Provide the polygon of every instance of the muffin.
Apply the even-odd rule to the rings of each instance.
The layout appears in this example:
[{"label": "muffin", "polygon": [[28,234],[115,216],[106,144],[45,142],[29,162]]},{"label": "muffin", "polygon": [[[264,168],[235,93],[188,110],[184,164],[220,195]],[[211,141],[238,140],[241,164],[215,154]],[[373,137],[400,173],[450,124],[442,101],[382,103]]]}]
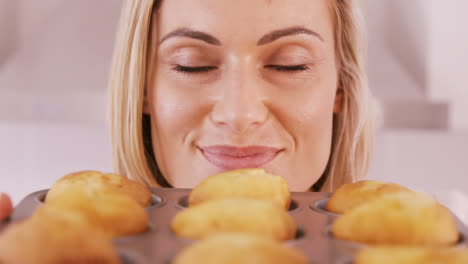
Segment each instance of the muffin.
[{"label": "muffin", "polygon": [[292,264],[304,264],[308,263],[306,257],[300,252],[295,249],[283,246],[277,242],[263,237],[241,234],[220,234],[208,238],[182,250],[172,264],[217,264],[221,263],[226,264],[281,264],[285,263]]},{"label": "muffin", "polygon": [[410,190],[404,187],[397,184],[391,183],[382,182],[370,180],[366,180],[353,183],[343,185],[334,192],[327,203],[325,207],[326,210],[335,213],[342,214],[362,204],[375,199],[384,195],[404,191],[409,192]]},{"label": "muffin", "polygon": [[231,198],[247,198],[267,200],[274,202],[283,208],[288,209],[291,201],[291,196],[286,183],[282,177],[266,173],[263,169],[240,169],[226,172],[210,176],[205,179],[193,189],[189,197],[189,205],[192,206],[214,199]]},{"label": "muffin", "polygon": [[115,264],[120,263],[117,253],[106,235],[93,227],[87,219],[79,214],[72,213],[65,213],[52,207],[43,206],[37,210],[37,213],[30,219],[11,224],[0,236],[0,263],[5,264],[21,264],[25,263],[46,264],[80,263],[87,264],[91,263],[108,264]]},{"label": "muffin", "polygon": [[229,199],[211,200],[184,210],[178,213],[174,218],[171,224],[171,228],[175,234],[181,237],[193,239],[201,239],[217,233],[226,233],[237,232],[261,235],[280,241],[286,240],[294,238],[296,231],[296,226],[291,216],[284,210],[272,202],[261,200],[235,198]]},{"label": "muffin", "polygon": [[332,232],[335,237],[340,239],[373,245],[427,246],[447,246],[454,245],[458,240],[458,232],[455,220],[449,210],[439,204],[431,197],[422,193],[410,192],[401,192],[390,194],[377,198],[362,205],[348,212],[336,219],[332,226]]},{"label": "muffin", "polygon": [[377,263],[396,264],[425,264],[430,263],[437,264],[435,263],[454,264],[463,264],[468,263],[468,248],[409,248],[387,247],[381,248],[367,248],[360,251],[357,255],[355,261],[356,264],[373,264]]},{"label": "muffin", "polygon": [[90,193],[77,186],[69,186],[67,192],[60,195],[57,199],[53,199],[44,204],[47,207],[52,207],[66,214],[72,211],[73,215],[80,214],[90,221],[92,226],[96,229],[102,230],[110,237],[126,236],[136,234],[147,230],[148,226],[148,216],[144,208],[137,202],[124,193],[113,191],[104,191],[97,193]]},{"label": "muffin", "polygon": [[119,175],[102,173],[97,171],[82,171],[69,174],[63,177],[56,182],[48,192],[46,198],[46,202],[59,198],[62,194],[66,194],[70,187],[80,187],[90,193],[98,193],[105,190],[112,191],[116,191],[124,193],[136,200],[141,206],[146,207],[151,205],[151,192],[143,185]]}]

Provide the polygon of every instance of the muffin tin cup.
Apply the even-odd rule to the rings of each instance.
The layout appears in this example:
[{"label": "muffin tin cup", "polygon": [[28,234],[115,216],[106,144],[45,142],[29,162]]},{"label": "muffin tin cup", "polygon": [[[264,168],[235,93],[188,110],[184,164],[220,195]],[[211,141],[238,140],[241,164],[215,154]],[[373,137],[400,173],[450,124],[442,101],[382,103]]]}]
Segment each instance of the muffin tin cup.
[{"label": "muffin tin cup", "polygon": [[[135,264],[158,263],[169,264],[182,249],[193,244],[194,240],[178,237],[171,231],[170,226],[173,217],[187,206],[187,198],[191,190],[187,189],[159,188],[150,188],[153,195],[153,204],[146,208],[149,218],[149,230],[145,232],[126,237],[114,238],[113,243],[116,247],[124,264]],[[333,236],[330,231],[332,222],[340,215],[325,210],[325,204],[331,193],[301,192],[292,192],[292,205],[289,212],[297,225],[298,231],[295,239],[282,242],[284,246],[296,248],[304,253],[311,263],[320,264],[330,263],[351,264],[357,251],[368,245],[341,240]],[[31,215],[36,207],[42,203],[48,190],[43,190],[31,194],[24,198],[16,208],[10,222],[21,220]],[[468,235],[467,228],[457,219],[461,240],[458,245],[468,245],[466,239]],[[6,225],[0,223],[0,229]]]},{"label": "muffin tin cup", "polygon": [[341,214],[339,214],[332,212],[326,210],[325,207],[326,203],[328,202],[329,198],[323,198],[325,199],[320,199],[315,201],[311,206],[310,204],[311,209],[312,209],[320,213],[328,215],[332,217],[337,217]]},{"label": "muffin tin cup", "polygon": [[120,261],[120,264],[142,264],[146,263],[146,262],[142,256],[138,253],[134,251],[131,251],[127,249],[118,249],[118,253]]}]

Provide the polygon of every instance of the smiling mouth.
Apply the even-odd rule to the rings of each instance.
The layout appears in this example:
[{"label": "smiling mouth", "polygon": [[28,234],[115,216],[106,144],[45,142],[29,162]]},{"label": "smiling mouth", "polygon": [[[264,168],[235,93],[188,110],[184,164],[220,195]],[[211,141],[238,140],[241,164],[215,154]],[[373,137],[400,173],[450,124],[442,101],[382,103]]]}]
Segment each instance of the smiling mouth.
[{"label": "smiling mouth", "polygon": [[231,170],[247,168],[258,168],[265,165],[277,157],[279,153],[283,151],[283,149],[261,146],[237,147],[222,145],[202,147],[198,148],[204,156],[210,163],[223,170]]}]

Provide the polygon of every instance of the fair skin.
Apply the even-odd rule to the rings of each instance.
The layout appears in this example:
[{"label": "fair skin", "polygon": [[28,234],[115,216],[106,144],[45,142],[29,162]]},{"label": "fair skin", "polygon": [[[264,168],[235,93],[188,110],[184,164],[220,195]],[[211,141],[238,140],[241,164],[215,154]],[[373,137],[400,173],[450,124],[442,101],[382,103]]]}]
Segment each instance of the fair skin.
[{"label": "fair skin", "polygon": [[[334,47],[332,17],[328,5],[329,0],[257,0],[220,1],[216,0],[173,0],[163,2],[157,16],[157,26],[153,28],[158,34],[155,60],[150,62],[148,92],[144,111],[151,115],[153,146],[159,168],[169,183],[175,188],[192,188],[206,176],[227,170],[248,167],[261,167],[274,174],[283,176],[292,191],[307,191],[319,178],[325,169],[330,154],[333,114],[341,111],[341,93],[337,86],[337,68]],[[0,220],[5,219],[12,211],[11,200],[3,194],[0,198]]]},{"label": "fair skin", "polygon": [[152,29],[157,33],[156,55],[149,71],[148,95],[146,99],[145,112],[151,115],[153,145],[158,166],[168,182],[175,188],[192,188],[206,176],[228,170],[250,167],[261,167],[274,174],[283,176],[292,191],[306,191],[319,179],[325,169],[330,153],[331,145],[333,113],[339,112],[341,107],[341,94],[337,88],[337,69],[333,33],[333,23],[328,0],[262,1],[177,0],[163,2],[155,19],[158,25]]}]

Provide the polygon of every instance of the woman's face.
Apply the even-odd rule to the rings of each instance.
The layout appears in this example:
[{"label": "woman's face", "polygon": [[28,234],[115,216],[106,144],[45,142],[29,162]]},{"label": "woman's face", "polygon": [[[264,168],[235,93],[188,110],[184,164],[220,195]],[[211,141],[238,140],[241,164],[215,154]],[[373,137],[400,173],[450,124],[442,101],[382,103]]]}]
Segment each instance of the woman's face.
[{"label": "woman's face", "polygon": [[333,113],[340,110],[340,101],[337,95],[337,68],[335,59],[332,16],[328,0],[243,0],[231,1],[209,0],[171,0],[163,1],[158,13],[154,17],[156,37],[156,55],[153,59],[145,111],[151,115],[153,144],[157,162],[162,174],[172,186],[179,188],[192,188],[207,176],[224,171],[241,168],[261,167],[272,173],[284,177],[292,191],[306,191],[321,177],[329,158],[331,146]]}]

